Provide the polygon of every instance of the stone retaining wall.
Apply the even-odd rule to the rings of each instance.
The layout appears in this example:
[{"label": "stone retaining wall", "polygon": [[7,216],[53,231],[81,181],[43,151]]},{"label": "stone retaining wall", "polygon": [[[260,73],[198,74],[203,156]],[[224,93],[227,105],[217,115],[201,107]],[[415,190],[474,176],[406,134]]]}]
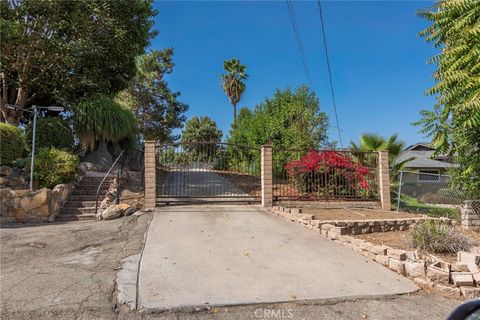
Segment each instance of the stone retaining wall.
[{"label": "stone retaining wall", "polygon": [[73,189],[73,183],[67,184],[60,184],[54,187],[52,190],[45,188],[36,191],[24,190],[14,190],[7,188],[0,189],[1,223],[19,223],[28,222],[32,223],[49,222],[54,222],[57,215],[60,214],[61,209],[68,196]]},{"label": "stone retaining wall", "polygon": [[[364,234],[376,232],[399,231],[407,230],[414,224],[427,218],[417,218],[384,219],[356,220],[318,220],[314,219],[314,215],[302,213],[302,209],[294,208],[289,208],[278,206],[273,206],[272,212],[287,218],[294,222],[300,223],[313,230],[320,230],[322,225],[326,224],[333,225],[338,228],[342,235],[351,235]],[[438,218],[448,223],[452,221],[448,219]]]}]

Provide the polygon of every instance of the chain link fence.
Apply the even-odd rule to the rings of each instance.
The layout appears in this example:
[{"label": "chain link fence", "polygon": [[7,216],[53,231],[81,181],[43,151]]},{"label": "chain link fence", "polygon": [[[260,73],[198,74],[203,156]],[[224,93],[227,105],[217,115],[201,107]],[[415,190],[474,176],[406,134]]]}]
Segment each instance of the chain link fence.
[{"label": "chain link fence", "polygon": [[440,174],[421,172],[417,172],[401,171],[393,177],[391,185],[392,187],[392,199],[394,210],[414,213],[425,214],[434,217],[445,217],[459,220],[462,201],[466,200],[459,192],[451,188],[449,184],[450,176]]}]

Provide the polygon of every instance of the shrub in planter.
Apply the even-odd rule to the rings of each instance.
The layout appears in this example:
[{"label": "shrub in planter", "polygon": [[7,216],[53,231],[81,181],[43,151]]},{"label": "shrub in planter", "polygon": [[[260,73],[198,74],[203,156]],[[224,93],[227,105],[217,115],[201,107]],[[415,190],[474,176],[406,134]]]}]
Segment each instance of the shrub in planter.
[{"label": "shrub in planter", "polygon": [[287,163],[285,167],[290,181],[298,192],[303,193],[316,193],[321,195],[350,196],[371,196],[377,191],[373,182],[373,176],[369,168],[355,161],[349,156],[340,152],[330,151],[311,151],[298,160],[294,160]]},{"label": "shrub in planter", "polygon": [[410,235],[411,235],[412,243],[415,248],[424,249],[431,252],[440,253],[455,253],[459,251],[468,251],[474,244],[472,240],[461,232],[460,230],[442,221],[434,220],[426,220],[416,224],[412,229]]},{"label": "shrub in planter", "polygon": [[53,148],[44,148],[39,150],[39,151],[35,158],[34,178],[35,188],[53,188],[55,185],[63,183],[68,183],[74,180],[77,171],[79,166],[79,159],[77,156],[66,151]]},{"label": "shrub in planter", "polygon": [[16,160],[22,157],[24,150],[24,144],[21,130],[15,126],[5,123],[0,123],[0,150],[1,148],[0,157],[0,165],[9,165],[13,164]]},{"label": "shrub in planter", "polygon": [[[71,150],[74,142],[73,132],[64,119],[57,117],[50,117],[46,118],[41,118],[37,119],[36,142],[36,149],[53,147],[59,149]],[[25,131],[26,149],[31,152],[33,123],[31,121],[27,126]]]}]

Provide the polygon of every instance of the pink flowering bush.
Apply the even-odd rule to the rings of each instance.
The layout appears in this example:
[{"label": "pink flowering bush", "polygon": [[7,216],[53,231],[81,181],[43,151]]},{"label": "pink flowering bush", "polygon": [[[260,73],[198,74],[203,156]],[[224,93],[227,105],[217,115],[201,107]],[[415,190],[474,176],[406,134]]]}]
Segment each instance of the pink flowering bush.
[{"label": "pink flowering bush", "polygon": [[288,162],[285,166],[289,180],[294,186],[297,191],[301,193],[315,193],[325,196],[364,196],[369,195],[376,190],[372,182],[373,175],[369,168],[355,161],[348,155],[341,152],[331,151],[310,151],[300,159]]}]

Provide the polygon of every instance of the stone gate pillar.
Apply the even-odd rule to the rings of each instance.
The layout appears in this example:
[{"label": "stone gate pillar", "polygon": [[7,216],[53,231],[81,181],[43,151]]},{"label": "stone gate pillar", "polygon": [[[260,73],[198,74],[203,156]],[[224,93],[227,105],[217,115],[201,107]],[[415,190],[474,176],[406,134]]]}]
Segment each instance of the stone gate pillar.
[{"label": "stone gate pillar", "polygon": [[156,141],[145,141],[144,158],[144,198],[144,209],[154,209],[156,205],[156,168],[155,147]]},{"label": "stone gate pillar", "polygon": [[261,203],[263,207],[272,207],[273,203],[273,186],[272,163],[272,145],[263,145],[261,148]]},{"label": "stone gate pillar", "polygon": [[390,188],[390,179],[389,170],[388,151],[383,150],[378,152],[378,170],[379,193],[381,202],[381,206],[382,210],[391,211]]}]

